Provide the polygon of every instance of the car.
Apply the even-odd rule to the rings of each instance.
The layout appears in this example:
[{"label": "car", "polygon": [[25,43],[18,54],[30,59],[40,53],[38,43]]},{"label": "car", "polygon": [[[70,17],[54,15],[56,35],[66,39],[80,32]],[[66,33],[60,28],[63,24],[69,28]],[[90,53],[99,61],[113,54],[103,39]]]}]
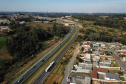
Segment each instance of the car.
[{"label": "car", "polygon": [[19,83],[22,79],[23,81],[23,77],[22,77],[18,80]]},{"label": "car", "polygon": [[40,61],[43,62],[44,62],[44,60]]},{"label": "car", "polygon": [[34,68],[36,67],[35,65]]}]

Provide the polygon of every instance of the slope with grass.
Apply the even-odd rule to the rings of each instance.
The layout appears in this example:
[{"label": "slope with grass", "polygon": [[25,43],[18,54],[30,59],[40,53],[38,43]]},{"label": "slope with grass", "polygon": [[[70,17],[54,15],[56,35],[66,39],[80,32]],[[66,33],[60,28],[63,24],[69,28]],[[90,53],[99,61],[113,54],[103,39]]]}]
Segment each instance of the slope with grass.
[{"label": "slope with grass", "polygon": [[1,50],[4,46],[6,41],[6,38],[0,38],[0,48]]}]

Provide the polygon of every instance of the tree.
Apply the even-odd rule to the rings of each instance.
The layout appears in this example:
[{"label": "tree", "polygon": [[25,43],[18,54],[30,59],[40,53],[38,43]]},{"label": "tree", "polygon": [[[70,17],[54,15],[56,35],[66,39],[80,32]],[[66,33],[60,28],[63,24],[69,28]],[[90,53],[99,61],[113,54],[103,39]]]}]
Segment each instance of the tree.
[{"label": "tree", "polygon": [[84,47],[82,47],[81,50],[82,53],[84,51]]},{"label": "tree", "polygon": [[53,82],[53,84],[59,84],[57,82]]}]

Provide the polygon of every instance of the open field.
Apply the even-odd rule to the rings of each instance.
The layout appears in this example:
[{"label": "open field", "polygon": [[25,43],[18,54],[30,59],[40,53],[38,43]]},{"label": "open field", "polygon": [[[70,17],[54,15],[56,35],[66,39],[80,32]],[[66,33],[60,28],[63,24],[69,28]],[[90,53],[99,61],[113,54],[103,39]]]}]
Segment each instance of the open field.
[{"label": "open field", "polygon": [[11,59],[13,59],[13,57],[9,55],[7,51],[5,46],[6,38],[0,38],[0,66],[6,62],[7,61]]},{"label": "open field", "polygon": [[9,55],[8,50],[7,52],[6,47],[3,47],[0,51],[0,61],[3,60],[9,59],[13,59],[13,57]]},{"label": "open field", "polygon": [[36,22],[31,22],[27,25],[29,26],[37,28],[44,28],[45,29],[54,27],[53,26],[53,24],[49,23],[50,24],[46,23]]}]

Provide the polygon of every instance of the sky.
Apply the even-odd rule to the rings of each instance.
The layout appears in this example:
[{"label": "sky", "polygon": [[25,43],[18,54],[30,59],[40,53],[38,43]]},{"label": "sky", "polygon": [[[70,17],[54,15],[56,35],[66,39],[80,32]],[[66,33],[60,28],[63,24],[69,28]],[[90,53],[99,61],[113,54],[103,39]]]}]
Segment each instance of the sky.
[{"label": "sky", "polygon": [[126,13],[126,0],[0,0],[0,11],[18,12],[72,12],[76,13],[74,12],[81,13]]}]

